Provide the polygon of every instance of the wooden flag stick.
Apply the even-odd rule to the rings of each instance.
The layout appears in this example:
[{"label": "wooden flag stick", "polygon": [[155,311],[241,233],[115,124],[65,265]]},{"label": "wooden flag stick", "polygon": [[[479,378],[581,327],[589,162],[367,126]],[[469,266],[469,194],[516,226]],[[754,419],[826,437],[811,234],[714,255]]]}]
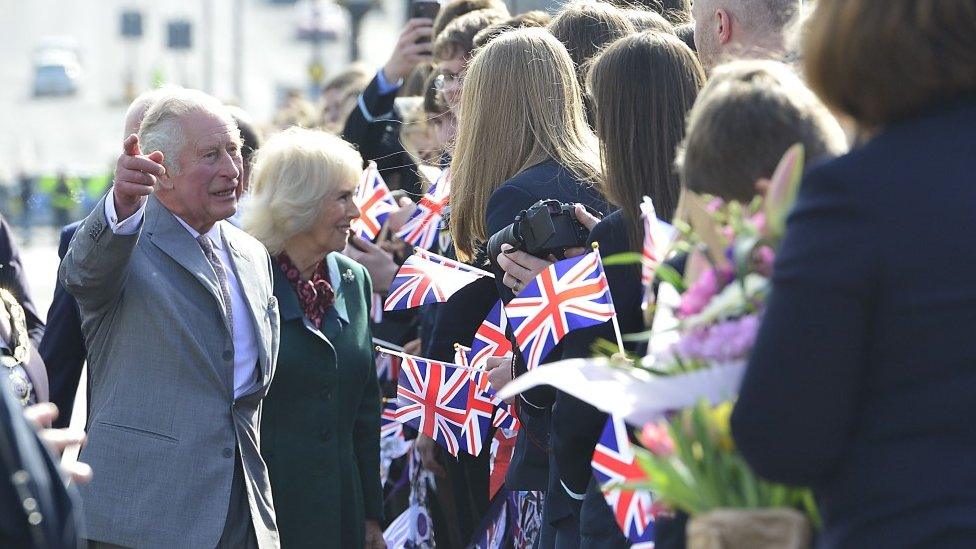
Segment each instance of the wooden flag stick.
[{"label": "wooden flag stick", "polygon": [[381,353],[399,357],[403,359],[415,359],[427,362],[435,362],[447,365],[460,370],[475,372],[485,372],[481,368],[468,367],[447,362],[419,357],[396,351],[378,346],[374,346],[375,351]]},{"label": "wooden flag stick", "polygon": [[[613,309],[612,324],[618,346],[619,352],[622,356],[626,356],[626,352],[624,346],[622,336],[617,317],[615,305],[613,303],[612,295],[609,290],[609,283],[607,280],[608,296],[609,301]],[[594,252],[596,253],[598,261],[606,279],[605,268],[604,270],[598,242],[593,242],[591,246]]]},{"label": "wooden flag stick", "polygon": [[457,266],[462,270],[463,270],[479,274],[485,277],[495,278],[495,274],[475,267],[431,252],[415,246],[414,250],[418,255],[425,256],[423,255],[432,256],[438,258],[449,264],[453,264]]}]

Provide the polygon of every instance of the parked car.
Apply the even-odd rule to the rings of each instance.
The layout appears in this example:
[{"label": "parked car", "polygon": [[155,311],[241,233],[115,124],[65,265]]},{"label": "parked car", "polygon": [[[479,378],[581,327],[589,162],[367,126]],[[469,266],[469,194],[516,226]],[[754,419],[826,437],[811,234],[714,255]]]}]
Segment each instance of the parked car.
[{"label": "parked car", "polygon": [[33,93],[34,97],[56,95],[74,95],[79,90],[82,73],[82,68],[75,55],[65,51],[51,51],[36,56],[33,69]]}]

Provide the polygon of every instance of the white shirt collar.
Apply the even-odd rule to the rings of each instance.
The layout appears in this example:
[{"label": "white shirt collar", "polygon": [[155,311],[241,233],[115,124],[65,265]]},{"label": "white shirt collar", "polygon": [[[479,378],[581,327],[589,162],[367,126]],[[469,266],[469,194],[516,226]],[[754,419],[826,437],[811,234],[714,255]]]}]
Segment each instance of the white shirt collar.
[{"label": "white shirt collar", "polygon": [[[219,250],[223,250],[223,240],[221,237],[221,222],[217,221],[206,234],[215,249]],[[174,216],[177,220],[191,235],[196,240],[200,235],[200,233],[188,224],[181,218],[174,214]]]}]

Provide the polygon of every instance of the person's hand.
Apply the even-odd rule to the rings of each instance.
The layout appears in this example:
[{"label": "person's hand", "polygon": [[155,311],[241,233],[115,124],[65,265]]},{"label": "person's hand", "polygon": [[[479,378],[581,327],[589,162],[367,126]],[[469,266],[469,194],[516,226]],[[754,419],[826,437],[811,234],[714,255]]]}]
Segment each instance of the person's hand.
[{"label": "person's hand", "polygon": [[[409,20],[403,29],[391,56],[382,69],[387,82],[393,84],[408,76],[415,66],[423,62],[428,62],[432,60],[432,33],[433,23],[431,19],[418,18]],[[428,39],[422,43],[417,41],[424,38]]]},{"label": "person's hand", "polygon": [[421,460],[422,467],[438,477],[446,477],[446,471],[439,461],[438,456],[440,450],[438,445],[433,439],[422,434],[418,434],[415,444]]},{"label": "person's hand", "polygon": [[148,155],[142,155],[139,144],[139,139],[135,133],[126,138],[123,144],[123,152],[117,160],[113,190],[114,204],[119,221],[126,219],[137,211],[147,199],[146,197],[153,192],[158,178],[166,174],[165,168],[162,164],[164,157],[163,152],[155,151]]},{"label": "person's hand", "polygon": [[404,344],[403,351],[404,353],[409,355],[418,356],[421,351],[422,347],[422,342],[419,337]]},{"label": "person's hand", "polygon": [[344,251],[344,255],[363,265],[369,273],[372,280],[374,291],[381,294],[386,294],[399,266],[393,261],[392,255],[375,244],[356,235],[351,235]]},{"label": "person's hand", "polygon": [[378,522],[374,520],[365,520],[365,536],[364,545],[365,549],[386,549],[387,545],[383,537],[383,533]]},{"label": "person's hand", "polygon": [[[574,216],[588,231],[592,231],[595,226],[599,223],[600,219],[589,213],[583,205],[576,203],[574,209]],[[591,248],[581,247],[568,248],[564,254],[566,258],[578,257],[589,252]]]},{"label": "person's hand", "polygon": [[[76,429],[53,429],[47,427],[58,417],[58,409],[53,403],[41,403],[24,408],[24,417],[37,429],[39,438],[44,442],[55,455],[60,457],[64,450],[70,446],[83,444],[86,437],[84,432]],[[88,483],[92,477],[92,470],[90,466],[82,462],[74,461],[67,463],[62,462],[60,466],[62,473],[78,484]]]},{"label": "person's hand", "polygon": [[555,262],[555,257],[550,256],[550,260],[538,258],[520,250],[515,250],[510,244],[502,244],[502,252],[496,258],[498,266],[505,272],[501,282],[517,294],[532,280],[540,273]]},{"label": "person's hand", "polygon": [[600,222],[600,219],[593,215],[581,204],[577,203],[574,208],[574,213],[577,220],[590,231]]},{"label": "person's hand", "polygon": [[[557,261],[557,257],[550,255],[548,259],[537,258],[523,251],[512,251],[513,247],[508,244],[502,244],[502,253],[497,256],[496,262],[505,273],[501,282],[517,294],[532,280],[541,272]],[[599,223],[600,219],[590,214],[582,204],[575,204],[574,213],[576,218],[587,230],[591,230]],[[588,252],[589,248],[579,247],[566,249],[564,256],[568,258],[580,256]]]},{"label": "person's hand", "polygon": [[[492,388],[497,392],[499,391],[512,380],[512,368],[513,354],[506,354],[505,356],[499,357],[488,357],[485,368],[487,372],[489,382]],[[512,402],[510,400],[505,402]]]},{"label": "person's hand", "polygon": [[392,234],[400,230],[410,217],[418,208],[417,204],[407,197],[401,197],[398,202],[399,209],[390,213],[386,221],[386,226]]}]

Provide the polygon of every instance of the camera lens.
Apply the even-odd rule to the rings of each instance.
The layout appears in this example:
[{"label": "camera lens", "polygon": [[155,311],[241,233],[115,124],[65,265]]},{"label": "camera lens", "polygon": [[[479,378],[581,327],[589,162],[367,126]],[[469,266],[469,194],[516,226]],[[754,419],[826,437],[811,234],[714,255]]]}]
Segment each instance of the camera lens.
[{"label": "camera lens", "polygon": [[500,230],[490,237],[487,244],[487,249],[490,262],[497,267],[497,257],[502,251],[502,244],[509,243],[514,249],[522,249],[522,242],[520,228],[519,229],[520,221],[516,222]]}]

